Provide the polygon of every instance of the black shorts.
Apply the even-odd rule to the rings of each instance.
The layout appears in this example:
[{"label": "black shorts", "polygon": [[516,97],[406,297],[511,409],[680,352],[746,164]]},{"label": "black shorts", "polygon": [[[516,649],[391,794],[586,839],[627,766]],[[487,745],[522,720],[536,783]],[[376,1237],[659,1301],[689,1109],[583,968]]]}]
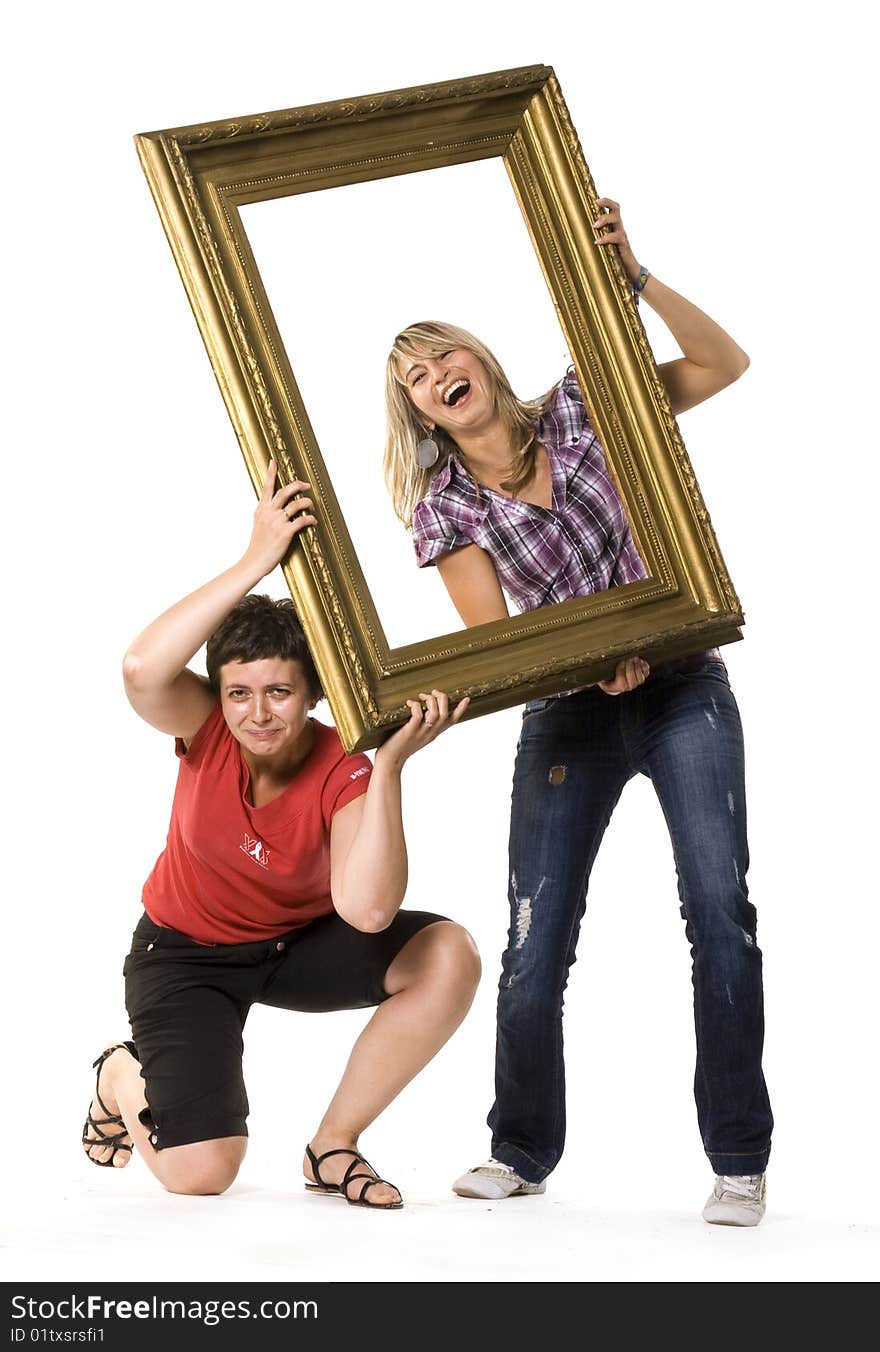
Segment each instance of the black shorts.
[{"label": "black shorts", "polygon": [[243,1028],[252,1003],[311,1013],[375,1006],[387,998],[383,980],[390,964],[413,935],[445,917],[423,912],[401,911],[387,929],[379,933],[359,932],[334,913],[277,938],[239,944],[202,945],[175,930],[158,926],[145,913],[133,933],[131,950],[124,963],[126,1005],[146,1087],[148,1107],[140,1114],[156,1149],[247,1133],[246,1120],[249,1108],[242,1072]]}]

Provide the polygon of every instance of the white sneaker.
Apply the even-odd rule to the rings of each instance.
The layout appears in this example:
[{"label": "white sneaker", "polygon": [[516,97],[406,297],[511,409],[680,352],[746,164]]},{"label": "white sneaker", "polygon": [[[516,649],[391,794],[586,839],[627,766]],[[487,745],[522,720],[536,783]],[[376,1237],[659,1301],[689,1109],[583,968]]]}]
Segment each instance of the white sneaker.
[{"label": "white sneaker", "polygon": [[716,1176],[713,1192],[707,1201],[702,1213],[703,1219],[710,1224],[746,1227],[757,1226],[766,1210],[765,1196],[766,1192],[765,1174],[753,1175]]},{"label": "white sneaker", "polygon": [[491,1157],[486,1163],[475,1167],[457,1179],[452,1186],[453,1191],[460,1196],[473,1198],[497,1200],[519,1195],[543,1194],[546,1190],[546,1182],[533,1183],[524,1179],[511,1167]]}]

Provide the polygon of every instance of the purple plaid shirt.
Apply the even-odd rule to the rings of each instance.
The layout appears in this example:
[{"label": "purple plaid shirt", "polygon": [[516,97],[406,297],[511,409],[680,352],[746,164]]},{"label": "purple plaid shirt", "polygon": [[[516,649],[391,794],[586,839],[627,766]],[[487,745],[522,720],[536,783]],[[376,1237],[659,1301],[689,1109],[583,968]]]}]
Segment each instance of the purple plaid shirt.
[{"label": "purple plaid shirt", "polygon": [[552,507],[548,509],[506,496],[483,486],[479,487],[454,453],[435,477],[413,515],[413,541],[420,568],[435,563],[437,559],[473,542],[490,555],[503,588],[523,612],[642,579],[648,574],[634,544],[622,503],[606,469],[602,447],[590,423],[573,369],[560,383],[545,414],[536,425],[539,442],[545,447],[552,478]]}]

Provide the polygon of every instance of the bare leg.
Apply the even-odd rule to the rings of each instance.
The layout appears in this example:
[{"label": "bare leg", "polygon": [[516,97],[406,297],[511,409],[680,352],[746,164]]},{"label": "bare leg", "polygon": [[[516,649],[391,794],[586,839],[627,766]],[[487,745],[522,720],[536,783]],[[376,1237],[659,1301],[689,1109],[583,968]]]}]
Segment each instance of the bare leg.
[{"label": "bare leg", "polygon": [[[140,1065],[125,1048],[119,1048],[110,1055],[101,1069],[99,1089],[102,1100],[111,1114],[121,1114],[130,1139],[150,1170],[168,1191],[193,1194],[215,1194],[224,1192],[235,1178],[246,1150],[247,1138],[238,1136],[205,1141],[158,1151],[151,1146],[148,1128],[141,1123],[139,1114],[147,1105]],[[110,1148],[88,1144],[85,1148],[91,1158],[99,1161],[110,1157]],[[113,1164],[122,1167],[130,1157],[127,1151],[118,1151]],[[93,1099],[92,1116],[103,1117],[100,1107]]]},{"label": "bare leg", "polygon": [[[408,941],[390,966],[385,976],[385,988],[391,998],[380,1005],[354,1046],[340,1084],[310,1144],[316,1156],[333,1149],[357,1149],[358,1138],[416,1074],[432,1059],[459,1025],[470,1007],[480,976],[480,960],[472,939],[462,927],[446,921],[429,925]],[[324,1181],[339,1183],[352,1158],[344,1155],[328,1159],[320,1168]],[[399,1201],[397,1188],[383,1186],[368,1189],[369,1201],[376,1203]],[[307,1155],[302,1166],[308,1182],[315,1181]]]}]

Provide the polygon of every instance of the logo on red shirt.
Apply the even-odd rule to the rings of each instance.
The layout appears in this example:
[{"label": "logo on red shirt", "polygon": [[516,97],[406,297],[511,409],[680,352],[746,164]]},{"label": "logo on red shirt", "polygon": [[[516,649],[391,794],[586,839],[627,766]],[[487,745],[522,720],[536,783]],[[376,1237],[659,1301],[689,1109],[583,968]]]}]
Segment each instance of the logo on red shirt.
[{"label": "logo on red shirt", "polygon": [[238,847],[263,868],[268,868],[269,852],[260,840],[252,838],[245,832],[244,843]]}]

